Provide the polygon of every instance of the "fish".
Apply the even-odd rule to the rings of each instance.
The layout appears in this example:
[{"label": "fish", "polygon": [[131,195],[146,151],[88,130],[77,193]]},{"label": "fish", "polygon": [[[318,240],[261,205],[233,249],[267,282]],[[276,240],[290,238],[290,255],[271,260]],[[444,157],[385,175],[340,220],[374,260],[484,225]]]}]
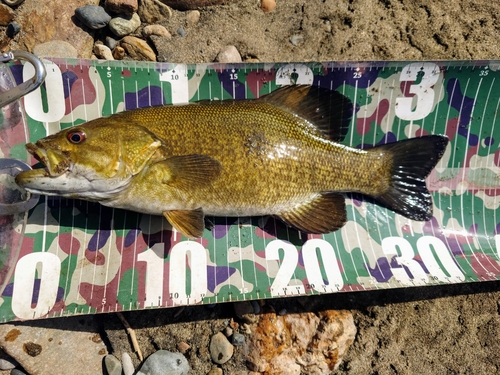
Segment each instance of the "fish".
[{"label": "fish", "polygon": [[282,87],[269,94],[256,99],[211,101],[207,100],[189,104],[156,106],[125,111],[68,128],[26,145],[27,149],[44,167],[18,173],[16,183],[32,193],[94,201],[106,206],[155,215],[163,215],[176,230],[189,238],[201,238],[205,229],[205,216],[275,216],[289,226],[305,233],[326,234],[342,228],[347,221],[346,194],[357,193],[373,198],[379,204],[411,220],[426,221],[432,217],[433,203],[425,181],[446,150],[448,138],[442,135],[428,135],[367,148],[348,146],[342,143],[349,129],[355,109],[350,99],[337,91],[309,85],[293,85]]}]

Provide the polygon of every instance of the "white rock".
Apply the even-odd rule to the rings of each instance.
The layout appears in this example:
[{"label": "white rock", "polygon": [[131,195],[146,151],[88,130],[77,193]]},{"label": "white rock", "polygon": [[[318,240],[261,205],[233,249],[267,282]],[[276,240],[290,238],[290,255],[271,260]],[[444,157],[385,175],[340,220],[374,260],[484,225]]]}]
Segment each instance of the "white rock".
[{"label": "white rock", "polygon": [[186,16],[186,19],[189,24],[197,24],[200,18],[200,12],[197,10],[191,10],[193,11],[189,11]]},{"label": "white rock", "polygon": [[143,28],[142,33],[144,37],[149,37],[153,35],[159,36],[167,39],[171,39],[172,37],[170,33],[164,26],[160,25],[148,25]]},{"label": "white rock", "polygon": [[216,62],[225,63],[235,63],[242,62],[242,59],[240,54],[236,48],[235,46],[230,45],[222,48],[215,60]]},{"label": "white rock", "polygon": [[101,44],[95,44],[94,48],[94,52],[99,58],[107,60],[114,60],[114,58],[111,50],[108,46]]},{"label": "white rock", "polygon": [[210,343],[209,349],[211,357],[214,362],[218,364],[223,364],[227,362],[232,356],[234,351],[234,347],[233,346],[222,332],[219,332],[212,336]]},{"label": "white rock", "polygon": [[179,353],[175,353],[164,350],[159,350],[148,357],[138,371],[136,375],[162,375],[166,374],[171,375],[187,375],[190,369],[190,367],[185,357]]},{"label": "white rock", "polygon": [[127,352],[123,352],[122,355],[122,363],[123,371],[124,375],[133,375],[135,371],[135,369],[132,360],[130,356]]},{"label": "white rock", "polygon": [[0,359],[0,370],[10,370],[16,367],[19,364],[13,359],[2,359],[4,358]]}]

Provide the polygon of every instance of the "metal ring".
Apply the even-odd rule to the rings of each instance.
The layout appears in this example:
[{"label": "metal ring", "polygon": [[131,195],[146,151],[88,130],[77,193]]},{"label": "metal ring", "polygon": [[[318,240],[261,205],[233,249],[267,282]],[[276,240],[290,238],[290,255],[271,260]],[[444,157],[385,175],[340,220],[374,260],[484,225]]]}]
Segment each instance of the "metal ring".
[{"label": "metal ring", "polygon": [[4,2],[5,3],[10,6],[16,6],[21,4],[26,0],[3,0]]},{"label": "metal ring", "polygon": [[[21,213],[28,211],[35,206],[38,202],[39,198],[39,194],[32,194],[27,191],[27,199],[22,201],[12,203],[8,203],[0,202],[0,215],[13,215]],[[13,177],[22,171],[32,170],[32,168],[26,163],[16,159],[4,158],[0,158],[0,170],[6,170],[10,169],[10,173],[2,173],[4,174],[8,174]]]},{"label": "metal ring", "polygon": [[28,61],[34,66],[35,72],[34,76],[30,79],[13,88],[6,92],[0,93],[0,107],[3,107],[17,100],[38,88],[44,81],[46,74],[46,70],[41,60],[32,54],[24,51],[14,51],[3,55],[0,61],[8,61],[14,59],[22,59]]}]

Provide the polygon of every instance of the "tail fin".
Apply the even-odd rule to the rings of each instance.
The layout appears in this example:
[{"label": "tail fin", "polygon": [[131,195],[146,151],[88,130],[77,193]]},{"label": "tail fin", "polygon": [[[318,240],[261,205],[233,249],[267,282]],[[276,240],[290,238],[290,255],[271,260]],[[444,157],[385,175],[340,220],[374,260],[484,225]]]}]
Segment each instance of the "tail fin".
[{"label": "tail fin", "polygon": [[413,220],[422,221],[430,220],[432,216],[432,198],[427,188],[425,180],[440,159],[444,153],[448,142],[448,138],[440,135],[431,135],[418,138],[414,138],[376,147],[372,150],[382,151],[393,156],[390,185],[386,192],[376,197],[377,200],[390,209],[404,216]]}]

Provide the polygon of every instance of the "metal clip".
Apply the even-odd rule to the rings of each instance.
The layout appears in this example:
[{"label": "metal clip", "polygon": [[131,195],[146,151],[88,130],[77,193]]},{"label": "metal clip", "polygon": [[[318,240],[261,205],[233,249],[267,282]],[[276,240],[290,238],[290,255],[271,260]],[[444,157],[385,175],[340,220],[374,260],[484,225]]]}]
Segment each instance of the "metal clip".
[{"label": "metal clip", "polygon": [[13,52],[9,52],[3,53],[0,57],[0,62],[6,62],[18,59],[22,59],[28,61],[34,66],[35,74],[32,78],[9,90],[0,94],[0,107],[3,107],[19,99],[23,96],[37,89],[44,81],[46,74],[46,70],[41,60],[32,54],[24,51],[15,51]]},{"label": "metal clip", "polygon": [[[0,158],[0,216],[5,215],[12,215],[22,213],[31,209],[38,203],[39,195],[23,191],[14,183],[14,178],[18,173],[32,169],[28,164],[16,159],[4,158]],[[25,195],[25,199],[23,199],[23,195]]]}]

